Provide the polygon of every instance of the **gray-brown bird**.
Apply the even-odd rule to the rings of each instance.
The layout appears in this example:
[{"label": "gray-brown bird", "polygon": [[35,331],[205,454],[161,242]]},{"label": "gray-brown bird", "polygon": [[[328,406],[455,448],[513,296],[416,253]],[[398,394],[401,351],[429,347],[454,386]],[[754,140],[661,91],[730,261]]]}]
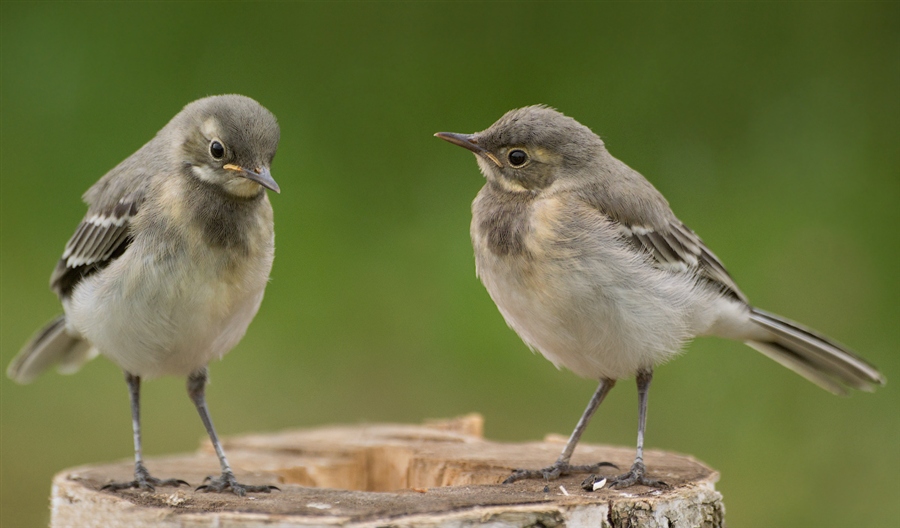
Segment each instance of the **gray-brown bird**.
[{"label": "gray-brown bird", "polygon": [[[664,486],[662,481],[648,477],[642,458],[648,393],[654,367],[676,356],[686,342],[696,336],[711,335],[742,341],[828,391],[843,395],[847,387],[870,391],[886,381],[876,368],[835,341],[791,321],[753,307],[720,262],[695,233],[675,217],[664,197],[640,174],[609,154],[599,136],[573,119],[542,105],[510,111],[487,129],[473,134],[439,133],[435,136],[472,151],[487,182],[473,201],[471,231],[477,274],[510,327],[530,346],[559,367],[566,367],[580,376],[599,380],[599,385],[557,461],[548,467],[536,470],[517,469],[505,482],[529,478],[551,479],[574,472],[593,472],[606,463],[589,466],[570,466],[570,458],[593,413],[618,379],[636,376],[639,400],[639,420],[636,458],[629,472],[610,479],[610,486],[619,488],[633,485]],[[596,477],[584,483],[589,490]]]},{"label": "gray-brown bird", "polygon": [[114,490],[188,484],[180,479],[159,479],[151,476],[142,460],[139,400],[141,380],[167,375],[187,377],[187,388],[219,458],[223,473],[199,488],[208,491],[267,492],[273,487],[238,484],[214,429],[205,400],[208,363],[225,355],[240,341],[261,304],[274,257],[273,212],[265,190],[280,191],[269,171],[281,134],[275,116],[253,99],[236,94],[203,98],[186,106],[150,141],[102,177],[83,197],[90,209],[67,244],[51,279],[51,287],[61,300],[65,313],[40,330],[9,365],[8,376],[19,383],[27,383],[54,364],[63,372],[73,372],[99,352],[124,370],[131,398],[135,453],[134,481],[110,483],[104,488]]}]

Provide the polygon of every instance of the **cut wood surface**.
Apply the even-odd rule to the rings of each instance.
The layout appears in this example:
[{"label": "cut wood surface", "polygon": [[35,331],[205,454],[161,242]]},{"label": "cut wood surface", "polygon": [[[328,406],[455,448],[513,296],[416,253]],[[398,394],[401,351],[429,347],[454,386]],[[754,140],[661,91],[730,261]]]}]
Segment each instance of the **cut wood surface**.
[{"label": "cut wood surface", "polygon": [[[689,456],[651,450],[644,454],[650,475],[671,484],[671,489],[659,490],[638,486],[622,490],[601,489],[590,493],[581,489],[584,473],[550,481],[522,481],[509,485],[499,484],[515,467],[538,468],[555,461],[566,439],[552,434],[543,442],[512,444],[483,440],[483,419],[477,414],[455,419],[429,422],[422,425],[383,424],[338,426],[227,438],[223,444],[240,483],[277,485],[283,491],[239,497],[229,494],[194,492],[206,476],[219,474],[218,462],[207,442],[196,454],[148,459],[147,468],[158,478],[181,478],[193,484],[191,488],[159,488],[154,492],[130,490],[113,493],[99,489],[108,482],[132,479],[133,464],[129,461],[68,469],[56,475],[53,481],[51,527],[252,527],[337,526],[357,527],[394,526],[455,527],[489,525],[493,527],[556,526],[707,528],[724,526],[724,505],[714,486],[719,474]],[[621,468],[602,468],[600,474],[610,477],[630,467],[635,449],[579,444],[572,463],[587,464],[608,460]]]}]

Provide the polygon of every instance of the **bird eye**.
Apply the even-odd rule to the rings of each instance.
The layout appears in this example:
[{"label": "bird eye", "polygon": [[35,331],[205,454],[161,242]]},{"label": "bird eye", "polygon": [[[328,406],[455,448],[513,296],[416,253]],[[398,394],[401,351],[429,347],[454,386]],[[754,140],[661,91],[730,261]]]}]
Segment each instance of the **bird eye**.
[{"label": "bird eye", "polygon": [[528,160],[528,155],[522,150],[516,149],[509,152],[508,158],[510,165],[517,168],[523,166]]},{"label": "bird eye", "polygon": [[209,151],[212,157],[217,160],[221,160],[225,155],[225,148],[220,141],[216,140],[212,140],[209,147]]}]

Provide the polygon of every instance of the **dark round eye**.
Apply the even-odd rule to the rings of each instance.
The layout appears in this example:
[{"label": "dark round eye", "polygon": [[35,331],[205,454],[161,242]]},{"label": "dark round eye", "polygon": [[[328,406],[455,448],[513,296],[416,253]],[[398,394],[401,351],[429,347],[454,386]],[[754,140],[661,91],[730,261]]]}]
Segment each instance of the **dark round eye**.
[{"label": "dark round eye", "polygon": [[221,160],[225,155],[225,148],[220,141],[216,140],[212,140],[210,144],[209,149],[210,153],[213,158],[217,160]]},{"label": "dark round eye", "polygon": [[516,149],[509,152],[508,157],[509,163],[514,167],[520,167],[525,164],[528,160],[528,155],[522,150]]}]

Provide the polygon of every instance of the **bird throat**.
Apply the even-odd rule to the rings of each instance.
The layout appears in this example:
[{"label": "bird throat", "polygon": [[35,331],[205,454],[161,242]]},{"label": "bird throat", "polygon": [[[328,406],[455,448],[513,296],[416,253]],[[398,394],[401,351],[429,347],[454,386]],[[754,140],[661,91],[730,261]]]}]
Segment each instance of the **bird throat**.
[{"label": "bird throat", "polygon": [[525,236],[529,228],[528,215],[536,195],[532,192],[511,192],[491,182],[484,186],[473,204],[473,227],[492,253],[498,256],[526,256],[530,254],[525,242]]}]

